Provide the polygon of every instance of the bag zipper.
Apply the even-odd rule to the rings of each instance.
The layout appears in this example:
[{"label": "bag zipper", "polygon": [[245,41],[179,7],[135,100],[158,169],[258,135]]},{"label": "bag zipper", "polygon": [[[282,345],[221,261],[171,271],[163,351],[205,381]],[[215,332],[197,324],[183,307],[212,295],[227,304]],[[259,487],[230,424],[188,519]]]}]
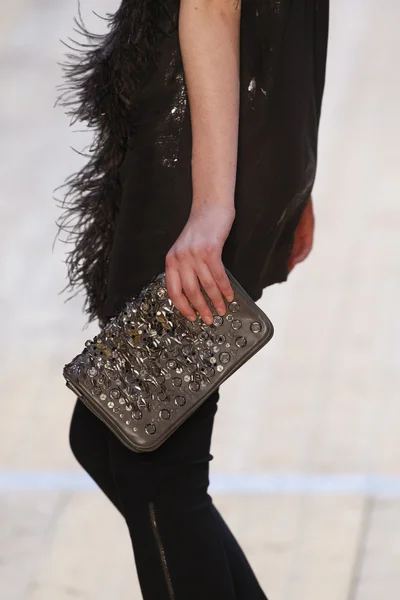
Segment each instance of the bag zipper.
[{"label": "bag zipper", "polygon": [[154,536],[159,550],[161,562],[165,577],[169,595],[170,600],[175,600],[175,594],[172,585],[172,583],[166,559],[165,551],[162,543],[158,527],[156,517],[154,504],[152,501],[149,506],[152,527]]}]

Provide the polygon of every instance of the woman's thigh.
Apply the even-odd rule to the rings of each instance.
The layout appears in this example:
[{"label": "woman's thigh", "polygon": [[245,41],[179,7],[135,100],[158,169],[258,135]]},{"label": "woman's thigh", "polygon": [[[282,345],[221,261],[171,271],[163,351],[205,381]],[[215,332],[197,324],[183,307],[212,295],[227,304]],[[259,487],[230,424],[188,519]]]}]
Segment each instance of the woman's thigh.
[{"label": "woman's thigh", "polygon": [[116,486],[112,474],[110,462],[110,437],[113,435],[105,424],[97,417],[78,399],[75,405],[70,426],[69,439],[71,449],[76,459],[92,478],[115,506],[121,511],[121,506],[118,498]]},{"label": "woman's thigh", "polygon": [[100,419],[93,414],[81,401],[77,400],[71,421],[70,432],[70,445],[74,456],[118,509],[124,512],[122,504],[132,506],[131,497],[147,499],[161,495],[173,497],[177,494],[204,500],[208,485],[209,462],[213,459],[210,449],[214,418],[219,398],[218,389],[180,427],[157,450],[147,453],[136,453],[124,446]]},{"label": "woman's thigh", "polygon": [[148,499],[162,495],[166,502],[170,495],[172,500],[176,493],[187,496],[196,497],[203,496],[207,492],[209,464],[213,457],[210,453],[211,440],[214,420],[220,393],[216,391],[156,450],[146,453],[135,453],[128,449],[114,437],[110,441],[110,457],[113,474],[121,494],[125,497],[130,497]]}]

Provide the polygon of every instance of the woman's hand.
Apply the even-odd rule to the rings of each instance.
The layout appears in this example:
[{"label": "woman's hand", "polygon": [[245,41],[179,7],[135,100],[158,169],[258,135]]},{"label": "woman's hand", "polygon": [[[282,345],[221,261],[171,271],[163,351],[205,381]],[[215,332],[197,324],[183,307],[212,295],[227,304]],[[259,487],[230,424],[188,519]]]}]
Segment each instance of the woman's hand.
[{"label": "woman's hand", "polygon": [[314,217],[312,197],[310,197],[296,230],[292,252],[289,261],[289,272],[293,269],[295,265],[305,260],[311,251],[313,244],[315,221]]},{"label": "woman's hand", "polygon": [[228,302],[233,300],[233,292],[221,259],[222,251],[225,242],[231,229],[235,215],[235,209],[216,203],[192,209],[190,217],[183,231],[166,256],[166,282],[169,296],[176,307],[188,320],[196,320],[196,314],[189,302],[194,306],[206,324],[213,323],[213,315],[200,288],[200,282],[209,297],[217,312],[222,316],[226,311],[223,295]]}]

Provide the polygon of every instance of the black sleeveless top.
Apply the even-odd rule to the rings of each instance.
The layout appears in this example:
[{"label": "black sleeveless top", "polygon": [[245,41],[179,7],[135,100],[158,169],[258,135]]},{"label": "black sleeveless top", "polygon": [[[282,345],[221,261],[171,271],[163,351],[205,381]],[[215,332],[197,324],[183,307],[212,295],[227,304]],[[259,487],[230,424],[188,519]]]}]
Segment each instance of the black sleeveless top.
[{"label": "black sleeveless top", "polygon": [[[74,244],[67,260],[71,288],[83,288],[86,293],[86,311],[90,319],[111,317],[155,275],[164,269],[164,257],[187,221],[192,200],[191,173],[191,133],[190,112],[178,36],[179,0],[124,0],[118,12],[110,17],[110,31],[104,36],[87,35],[92,46],[69,60],[66,69],[67,80],[62,100],[75,120],[84,121],[94,128],[95,136],[91,157],[82,170],[67,181],[68,189],[59,228],[68,230]],[[236,218],[223,252],[224,264],[256,301],[261,295],[264,287],[287,279],[287,266],[296,227],[312,190],[316,174],[318,129],[324,85],[328,30],[328,0],[242,0],[241,37],[239,149],[235,198]]]}]

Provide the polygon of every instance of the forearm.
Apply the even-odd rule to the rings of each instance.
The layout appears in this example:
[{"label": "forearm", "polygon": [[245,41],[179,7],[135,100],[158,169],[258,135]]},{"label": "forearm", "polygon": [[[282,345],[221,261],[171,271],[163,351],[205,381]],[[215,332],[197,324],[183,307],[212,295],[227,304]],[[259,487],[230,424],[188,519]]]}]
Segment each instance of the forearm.
[{"label": "forearm", "polygon": [[237,161],[239,113],[240,17],[240,0],[181,0],[179,23],[179,36],[190,106],[193,142],[192,147],[192,176],[193,190],[192,211],[210,204],[233,208]]}]

